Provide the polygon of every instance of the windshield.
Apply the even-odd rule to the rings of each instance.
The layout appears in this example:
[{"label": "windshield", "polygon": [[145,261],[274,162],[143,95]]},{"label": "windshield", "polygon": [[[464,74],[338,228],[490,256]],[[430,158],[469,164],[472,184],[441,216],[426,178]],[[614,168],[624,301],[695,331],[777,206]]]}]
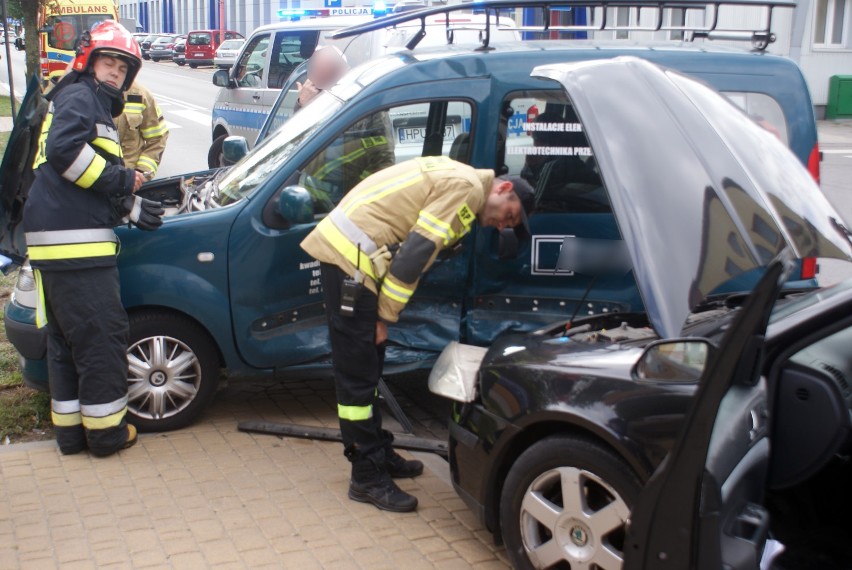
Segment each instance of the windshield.
[{"label": "windshield", "polygon": [[770,318],[770,323],[778,321],[790,315],[828,299],[852,289],[852,278],[830,286],[821,288],[802,296],[796,298],[785,304],[776,306]]},{"label": "windshield", "polygon": [[219,184],[220,202],[223,206],[237,201],[246,196],[271,175],[278,171],[281,166],[309,136],[326,123],[341,107],[343,102],[328,91],[324,91],[311,102],[311,112],[297,113],[276,132],[265,140],[250,153],[228,171]]},{"label": "windshield", "polygon": [[108,14],[94,14],[90,15],[56,15],[50,16],[48,23],[47,43],[51,47],[56,49],[70,51],[74,49],[77,40],[83,31],[89,31],[107,19],[112,19],[112,16]]}]

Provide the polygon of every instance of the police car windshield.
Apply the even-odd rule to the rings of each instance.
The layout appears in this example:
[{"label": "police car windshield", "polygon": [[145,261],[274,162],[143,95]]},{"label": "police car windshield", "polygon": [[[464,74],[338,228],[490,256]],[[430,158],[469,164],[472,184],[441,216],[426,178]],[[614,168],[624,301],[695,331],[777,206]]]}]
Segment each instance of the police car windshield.
[{"label": "police car windshield", "polygon": [[308,138],[337,112],[344,103],[330,93],[323,92],[310,103],[310,112],[298,112],[282,125],[280,129],[268,137],[228,171],[219,184],[220,204],[225,205],[235,202],[246,196],[273,174],[277,172],[301,145]]}]

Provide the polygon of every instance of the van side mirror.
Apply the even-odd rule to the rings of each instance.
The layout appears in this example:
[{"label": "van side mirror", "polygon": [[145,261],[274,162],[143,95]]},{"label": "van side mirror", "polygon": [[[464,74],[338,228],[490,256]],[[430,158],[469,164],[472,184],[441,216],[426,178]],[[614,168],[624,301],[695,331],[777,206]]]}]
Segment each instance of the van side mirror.
[{"label": "van side mirror", "polygon": [[248,154],[248,148],[246,139],[241,136],[227,136],[223,142],[223,156],[225,164],[228,165],[234,164],[239,161]]},{"label": "van side mirror", "polygon": [[217,86],[222,87],[231,88],[235,86],[235,83],[232,82],[229,76],[228,70],[217,70],[213,75],[212,80],[213,84]]},{"label": "van side mirror", "polygon": [[314,219],[313,201],[309,192],[305,188],[298,186],[287,186],[281,192],[278,199],[278,212],[284,220],[288,222],[291,227],[298,225],[312,223]]},{"label": "van side mirror", "polygon": [[638,361],[634,370],[635,375],[638,379],[659,382],[682,383],[695,383],[702,377],[712,351],[712,345],[705,340],[695,339],[684,340],[666,340],[654,343],[648,346]]}]

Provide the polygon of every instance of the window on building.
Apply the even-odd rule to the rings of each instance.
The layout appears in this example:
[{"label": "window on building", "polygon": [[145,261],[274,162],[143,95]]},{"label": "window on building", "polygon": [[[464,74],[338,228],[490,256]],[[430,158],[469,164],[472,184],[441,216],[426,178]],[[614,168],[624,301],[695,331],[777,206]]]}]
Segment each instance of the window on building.
[{"label": "window on building", "polygon": [[847,45],[847,36],[849,5],[852,0],[816,0],[814,23],[814,45],[821,46],[833,46],[838,47]]}]

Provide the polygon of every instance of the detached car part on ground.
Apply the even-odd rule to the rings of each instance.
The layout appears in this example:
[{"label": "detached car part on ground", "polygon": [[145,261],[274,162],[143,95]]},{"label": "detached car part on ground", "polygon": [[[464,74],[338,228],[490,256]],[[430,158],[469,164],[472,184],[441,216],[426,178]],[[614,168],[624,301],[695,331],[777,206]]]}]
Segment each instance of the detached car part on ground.
[{"label": "detached car part on ground", "polygon": [[[583,123],[602,175],[647,312],[599,315],[559,322],[526,335],[505,335],[487,349],[454,345],[446,350],[430,374],[431,390],[456,400],[450,426],[449,459],[454,486],[485,526],[503,540],[515,568],[759,568],[768,538],[788,545],[774,568],[852,568],[849,479],[852,474],[852,281],[808,294],[783,295],[766,331],[767,318],[779,293],[777,266],[757,293],[712,294],[735,273],[759,273],[784,253],[852,260],[850,232],[803,167],[770,132],[748,120],[731,103],[695,80],[632,58],[614,60],[538,67],[532,74],[561,82],[579,117],[596,116],[596,121]],[[563,250],[562,264],[600,278],[625,270],[617,244],[583,243]],[[631,104],[625,105],[620,94],[630,92]]]},{"label": "detached car part on ground", "polygon": [[[621,193],[645,213],[663,216],[677,202],[660,202],[645,185],[649,175],[638,165],[630,187],[609,189],[601,175],[604,169],[620,170],[628,165],[598,162],[584,132],[589,121],[619,130],[604,117],[577,115],[563,85],[551,79],[529,76],[534,64],[603,60],[626,52],[690,71],[752,110],[756,101],[777,120],[775,128],[804,164],[816,147],[816,127],[805,82],[797,66],[785,58],[707,46],[665,45],[665,49],[619,44],[531,41],[519,43],[404,50],[360,65],[311,104],[311,110],[295,114],[231,168],[146,183],[141,195],[164,202],[171,215],[156,233],[117,227],[122,246],[119,260],[123,301],[131,320],[130,419],[145,431],[184,427],[201,413],[218,387],[222,367],[233,377],[264,374],[280,376],[329,373],[329,351],[317,263],[298,248],[303,237],[371,167],[369,149],[392,149],[394,163],[413,157],[445,154],[478,167],[535,178],[539,196],[537,213],[530,218],[531,236],[521,241],[488,228],[475,228],[458,249],[444,255],[422,281],[397,326],[391,327],[386,373],[431,366],[438,353],[453,339],[486,347],[504,332],[533,330],[575,315],[645,312],[633,273],[591,279],[559,260],[579,239],[617,242],[632,235],[613,214],[611,197]],[[34,326],[32,276],[23,270],[5,312],[6,333],[23,357],[24,377],[31,386],[47,388],[43,336]],[[0,248],[21,263],[25,253],[18,223],[24,199],[4,170],[2,188],[4,231]],[[295,218],[285,188],[294,185],[307,189],[314,199],[311,219]],[[667,158],[664,169],[679,168],[681,147],[665,138],[654,138],[653,148]],[[655,119],[623,97],[617,103],[648,119],[648,129],[624,144],[643,146],[655,132]],[[680,260],[658,268],[657,280],[681,280],[678,268],[690,265]],[[16,123],[13,141],[33,140],[25,119]],[[536,137],[546,128],[559,138],[547,143]],[[754,279],[741,272],[743,282],[733,289],[753,286]],[[245,151],[246,143],[237,139],[233,145]],[[542,123],[534,116],[557,117]]]}]

